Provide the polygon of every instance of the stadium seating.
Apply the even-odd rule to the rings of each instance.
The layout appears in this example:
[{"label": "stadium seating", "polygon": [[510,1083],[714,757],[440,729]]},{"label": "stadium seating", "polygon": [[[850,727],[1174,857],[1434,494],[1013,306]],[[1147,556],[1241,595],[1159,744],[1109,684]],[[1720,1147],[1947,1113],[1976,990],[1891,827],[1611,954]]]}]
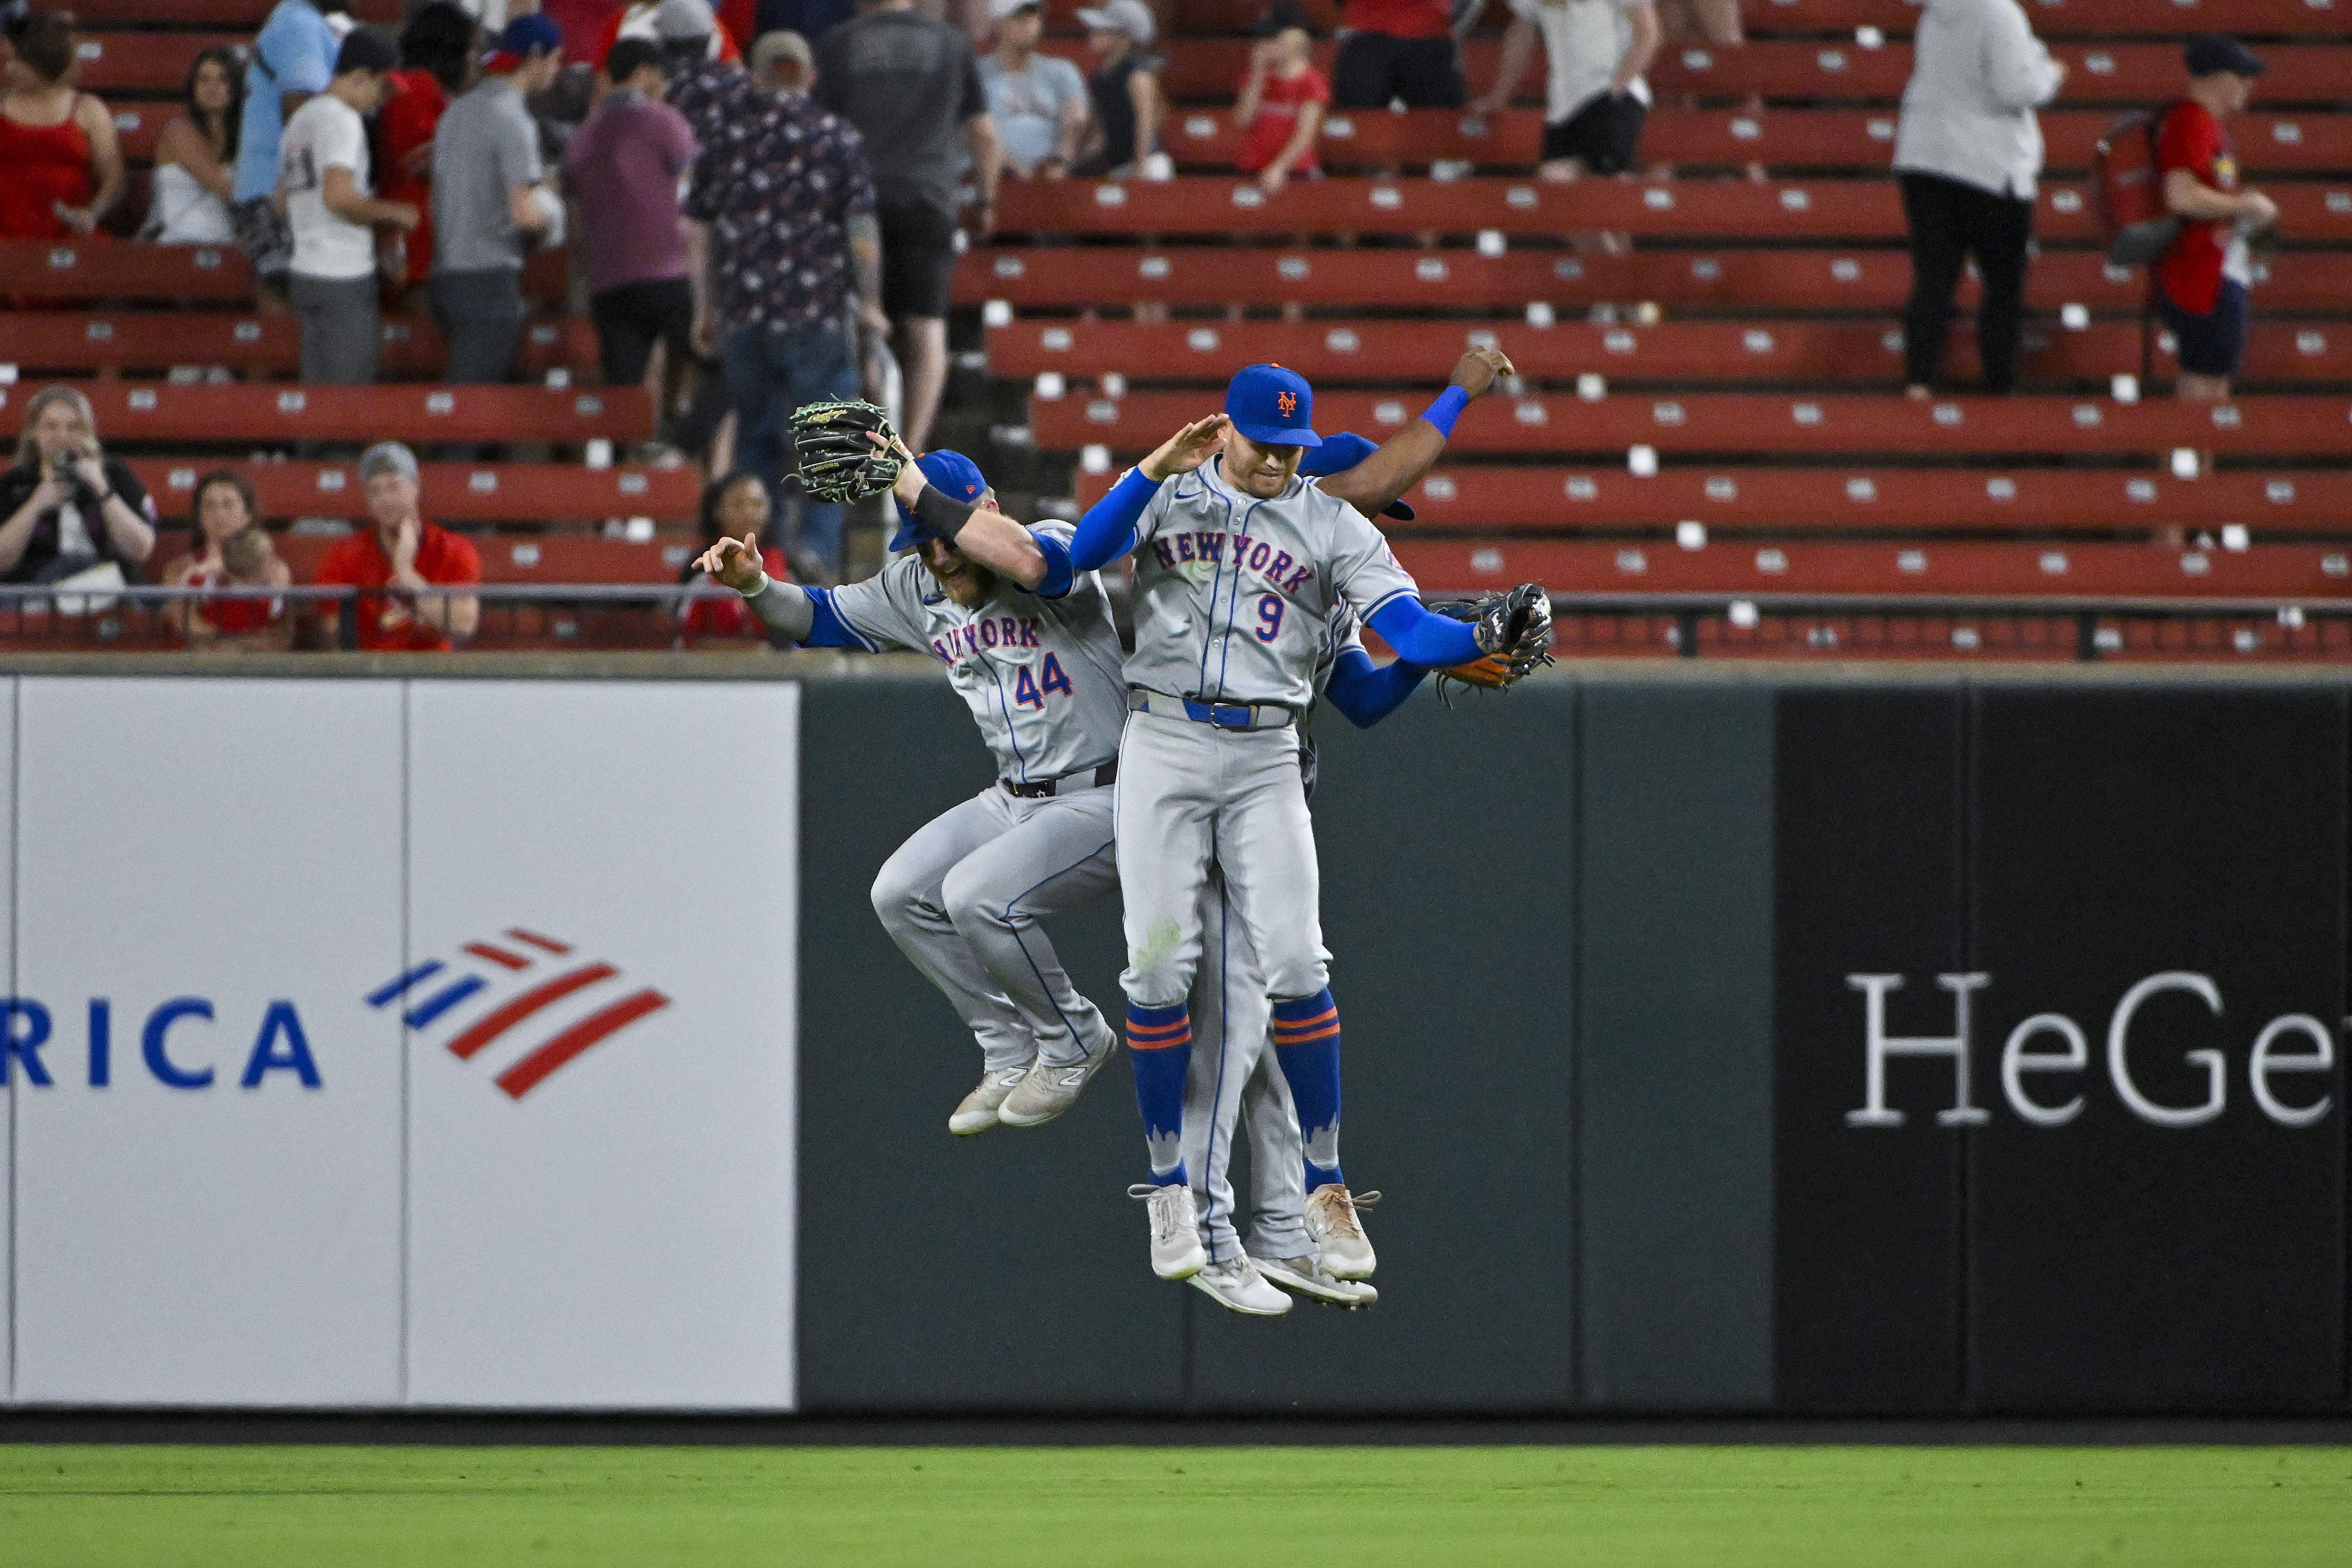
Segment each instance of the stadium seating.
[{"label": "stadium seating", "polygon": [[[642,441],[651,433],[651,401],[640,388],[603,388],[583,391],[509,385],[436,387],[409,384],[287,387],[162,384],[93,383],[86,384],[102,439],[111,443],[325,440],[583,444],[592,440]],[[0,387],[0,424],[8,422],[28,389]]]},{"label": "stadium seating", "polygon": [[[26,305],[138,301],[248,305],[253,300],[253,277],[243,255],[233,247],[149,245],[101,237],[69,242],[0,240],[0,297],[13,311]],[[568,288],[569,254],[559,250],[536,253],[523,268],[522,285],[527,299],[541,301],[562,300]],[[0,331],[5,331],[7,317],[0,315]]]},{"label": "stadium seating", "polygon": [[[700,484],[691,468],[619,468],[597,470],[570,463],[460,464],[425,463],[419,477],[425,511],[436,521],[451,525],[583,523],[636,517],[674,531],[690,527],[696,515]],[[131,466],[167,517],[185,517],[198,478],[217,468],[227,468],[253,484],[264,516],[357,520],[366,515],[364,494],[353,464],[291,461],[226,463],[182,458],[130,458]]]},{"label": "stadium seating", "polygon": [[[46,312],[26,310],[0,317],[0,363],[15,363],[20,372],[44,374],[152,371],[176,366],[221,366],[260,375],[291,377],[299,367],[299,327],[291,314],[256,315],[188,310],[163,312]],[[517,361],[519,370],[534,377],[557,367],[583,376],[598,363],[594,333],[586,320],[562,318],[532,323],[524,335]],[[385,321],[380,374],[388,379],[432,380],[446,362],[441,331],[428,319],[397,317]]]}]

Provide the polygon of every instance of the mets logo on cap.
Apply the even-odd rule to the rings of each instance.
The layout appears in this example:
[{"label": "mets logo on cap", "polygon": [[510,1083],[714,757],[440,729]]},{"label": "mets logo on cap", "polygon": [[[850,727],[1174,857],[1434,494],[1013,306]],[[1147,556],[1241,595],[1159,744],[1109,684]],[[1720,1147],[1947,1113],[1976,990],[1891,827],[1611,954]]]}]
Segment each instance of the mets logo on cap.
[{"label": "mets logo on cap", "polygon": [[1224,411],[1235,429],[1245,437],[1262,445],[1313,447],[1321,445],[1321,438],[1312,428],[1312,391],[1306,380],[1296,373],[1273,363],[1251,365],[1237,373],[1229,384]]}]

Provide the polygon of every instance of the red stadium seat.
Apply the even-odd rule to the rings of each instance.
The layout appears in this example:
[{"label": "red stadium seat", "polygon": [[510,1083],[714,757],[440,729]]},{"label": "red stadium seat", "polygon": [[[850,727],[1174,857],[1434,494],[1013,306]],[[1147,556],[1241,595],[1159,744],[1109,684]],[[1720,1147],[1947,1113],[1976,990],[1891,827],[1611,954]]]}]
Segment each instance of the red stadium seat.
[{"label": "red stadium seat", "polygon": [[[1639,145],[1642,161],[1684,166],[1765,166],[1883,174],[1890,162],[1897,124],[1895,110],[1783,109],[1763,111],[1660,109],[1648,115]],[[1321,166],[1333,172],[1463,161],[1483,168],[1532,166],[1538,158],[1543,116],[1534,110],[1516,110],[1481,123],[1457,110],[1425,110],[1397,113],[1346,113],[1328,118],[1317,149]],[[2352,114],[2252,113],[2233,122],[2232,133],[2252,177],[2284,172],[2333,173],[2352,170]],[[1174,115],[1165,133],[1168,149],[1181,166],[1202,173],[1233,168],[1243,138],[1230,113],[1202,110]],[[2054,110],[2040,115],[2049,171],[2079,174],[2089,167],[2095,143],[2115,119],[2114,111]]]},{"label": "red stadium seat", "polygon": [[[1686,239],[1733,236],[1813,242],[1901,241],[1907,232],[1893,180],[1847,180],[1808,183],[1684,182],[1648,184],[1591,180],[1570,184],[1489,177],[1452,180],[1336,177],[1296,184],[1271,196],[1251,181],[1191,176],[1160,183],[1061,181],[1014,183],[1004,187],[998,209],[999,231],[1066,235],[1283,235],[1297,233],[1465,234],[1491,229],[1507,236],[1552,237],[1580,230],[1619,231],[1646,237]],[[2283,232],[2306,241],[2352,245],[2352,180],[2340,189],[2296,184],[2273,187]],[[2064,182],[2043,182],[2035,225],[2043,241],[2094,241],[2097,233],[2083,187]]]},{"label": "red stadium seat", "polygon": [[[1471,249],[1282,249],[1195,246],[1131,248],[1000,246],[974,249],[960,258],[952,285],[955,303],[1002,300],[1020,308],[1073,310],[1129,301],[1189,305],[1305,303],[1329,309],[1520,310],[1536,301],[1580,311],[1592,304],[1653,301],[1668,308],[1888,312],[1900,308],[1911,286],[1908,256],[1898,250],[1649,250],[1616,257],[1525,250],[1488,258]],[[2028,303],[2043,312],[2078,302],[2096,310],[2137,316],[2146,297],[2142,274],[2083,252],[2050,252],[2037,258],[2027,275]],[[2352,292],[2352,254],[2297,253],[2258,267],[2257,302],[2264,310],[2341,311]]]},{"label": "red stadium seat", "polygon": [[[291,314],[255,315],[189,311],[127,312],[18,312],[0,317],[0,363],[15,363],[21,372],[48,374],[165,369],[172,366],[226,366],[251,372],[291,376],[299,367],[299,326]],[[598,363],[593,328],[582,317],[534,321],[526,331],[516,363],[531,376],[558,366],[585,375]],[[387,378],[434,379],[446,362],[439,327],[425,319],[397,317],[384,321],[381,374]]]},{"label": "red stadium seat", "polygon": [[1558,593],[1745,594],[1918,595],[2289,598],[2340,598],[2352,576],[2352,559],[2345,546],[2283,543],[2230,551],[2113,542],[1711,542],[1697,550],[1654,542],[1492,539],[1454,541],[1399,540],[1395,553],[1425,592],[1478,591],[1533,580]]},{"label": "red stadium seat", "polygon": [[[163,246],[98,238],[70,241],[0,240],[0,300],[16,309],[30,303],[65,304],[100,301],[158,300],[199,303],[249,303],[254,293],[250,271],[243,255],[233,247]],[[536,252],[524,266],[521,282],[526,298],[535,300],[562,300],[569,287],[569,253],[558,250]]]},{"label": "red stadium seat", "polygon": [[[635,442],[648,437],[652,424],[651,401],[641,388],[606,388],[585,391],[520,386],[292,386],[86,383],[102,438],[110,444],[397,439],[418,442],[582,443],[594,438]],[[0,425],[12,421],[31,387],[0,388]]]},{"label": "red stadium seat", "polygon": [[86,32],[77,37],[80,87],[95,94],[175,95],[182,89],[195,56],[206,48],[219,47],[250,50],[251,32],[191,33],[140,31]]},{"label": "red stadium seat", "polygon": [[[1469,346],[1501,347],[1522,376],[1569,383],[1583,373],[1601,373],[1612,382],[1884,382],[1901,377],[1901,329],[1893,321],[1671,322],[1652,326],[1565,323],[1541,330],[1517,323],[1382,321],[1249,321],[1224,330],[1193,323],[1025,320],[988,331],[988,357],[992,374],[1025,377],[1051,372],[1077,376],[1223,383],[1237,349],[1286,365],[1318,383],[1425,381]],[[2243,383],[2352,382],[2352,325],[2263,321],[2252,330]],[[2031,380],[2101,381],[2140,363],[2140,327],[2135,323],[2033,331],[2028,337],[2024,372]],[[1955,374],[1975,375],[1973,332],[1955,332],[1951,364]],[[2170,354],[2159,353],[2159,374],[2171,374]]]},{"label": "red stadium seat", "polygon": [[[2186,482],[2149,469],[1793,468],[1774,466],[1667,468],[1645,479],[1616,467],[1572,468],[1445,464],[1408,494],[1417,519],[1395,529],[1414,533],[1542,528],[1563,533],[1675,530],[1690,521],[1706,531],[1773,534],[1971,532],[2036,536],[2067,533],[2148,536],[2172,530],[2213,531],[2238,523],[2255,540],[2342,532],[2352,511],[2352,469],[2225,471]],[[1076,499],[1087,506],[1108,490],[1116,474],[1081,474]]]},{"label": "red stadium seat", "polygon": [[[2255,36],[2339,35],[2350,30],[2341,11],[2328,4],[2315,5],[2306,0],[2174,0],[2161,12],[2141,0],[2033,0],[2029,13],[2036,33],[2044,37],[2097,34],[2158,35],[2221,31]],[[1748,7],[1745,22],[1751,33],[1772,31],[1844,31],[1866,26],[1907,32],[1916,9],[1908,0],[1760,0]]]},{"label": "red stadium seat", "polygon": [[[446,523],[596,523],[614,517],[646,517],[671,526],[690,525],[698,513],[699,485],[692,468],[618,468],[594,470],[577,464],[425,464],[422,466],[420,486],[427,515]],[[254,485],[263,516],[276,521],[299,517],[356,520],[367,515],[364,493],[353,464],[304,461],[221,463],[179,458],[132,458],[129,462],[167,518],[186,515],[199,477],[225,466]]]},{"label": "red stadium seat", "polygon": [[[231,30],[246,36],[257,32],[271,8],[270,0],[75,0],[70,6],[80,26],[86,29],[197,26]],[[360,20],[396,26],[402,9],[396,0],[354,0],[346,8]]]},{"label": "red stadium seat", "polygon": [[[1571,397],[1490,397],[1470,406],[1455,428],[1451,449],[1466,453],[1622,453],[1638,445],[1664,453],[1997,455],[2027,454],[2122,455],[2143,458],[2173,449],[2211,450],[2233,457],[2352,458],[2352,403],[2342,397],[2266,396],[2211,406],[2162,400],[2126,405],[2102,398],[1954,398],[1927,403],[1880,395],[1784,395],[1698,393],[1670,397],[1613,396],[1589,403]],[[1030,400],[1031,427],[1038,447],[1064,451],[1098,443],[1122,452],[1147,452],[1182,424],[1214,409],[1213,393],[1142,393],[1121,399],[1073,397]],[[1317,423],[1382,438],[1419,411],[1423,395],[1339,393],[1317,398]]]}]

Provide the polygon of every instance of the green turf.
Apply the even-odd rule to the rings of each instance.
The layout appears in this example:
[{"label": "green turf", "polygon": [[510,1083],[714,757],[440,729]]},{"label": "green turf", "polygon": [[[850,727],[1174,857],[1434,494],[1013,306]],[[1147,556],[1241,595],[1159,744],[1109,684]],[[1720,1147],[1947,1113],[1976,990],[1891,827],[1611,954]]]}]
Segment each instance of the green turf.
[{"label": "green turf", "polygon": [[1840,1565],[2216,1564],[2218,1568],[2352,1563],[2352,1448],[1881,1448],[1689,1447],[889,1449],[25,1447],[0,1447],[0,1562],[9,1568],[378,1564],[1328,1564],[1334,1568],[1443,1563]]}]

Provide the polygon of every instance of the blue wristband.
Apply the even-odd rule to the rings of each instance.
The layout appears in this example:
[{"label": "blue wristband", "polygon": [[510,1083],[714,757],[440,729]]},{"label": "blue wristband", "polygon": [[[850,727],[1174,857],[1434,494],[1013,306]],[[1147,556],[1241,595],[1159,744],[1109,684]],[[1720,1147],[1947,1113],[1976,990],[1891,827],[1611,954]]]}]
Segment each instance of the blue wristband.
[{"label": "blue wristband", "polygon": [[1469,395],[1460,386],[1448,386],[1421,416],[1439,429],[1441,434],[1451,438],[1456,420],[1470,401]]}]

